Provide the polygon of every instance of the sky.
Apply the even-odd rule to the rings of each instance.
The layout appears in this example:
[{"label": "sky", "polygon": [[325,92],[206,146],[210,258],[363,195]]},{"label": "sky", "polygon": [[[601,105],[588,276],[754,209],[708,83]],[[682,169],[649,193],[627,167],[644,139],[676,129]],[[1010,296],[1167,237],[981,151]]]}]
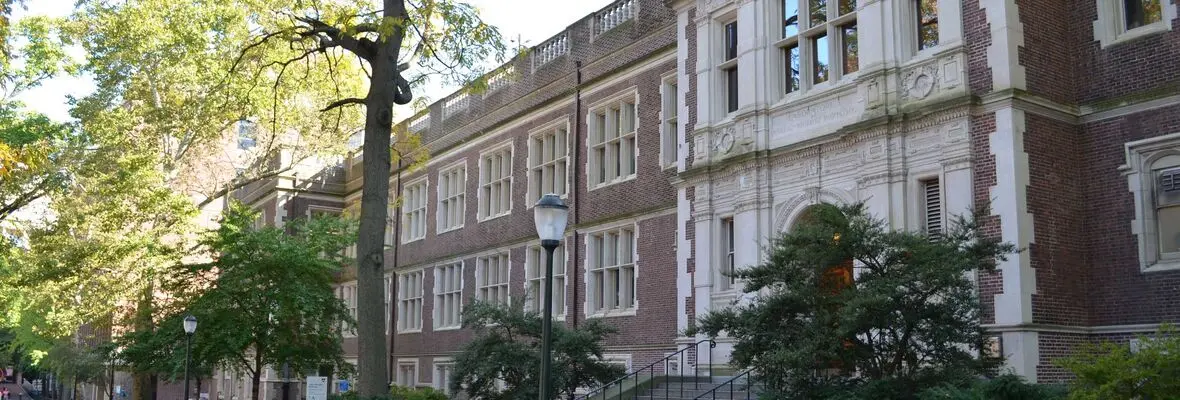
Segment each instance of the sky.
[{"label": "sky", "polygon": [[[465,0],[478,8],[485,21],[499,29],[505,40],[520,38],[525,45],[533,46],[558,33],[584,16],[610,4],[614,0]],[[23,101],[32,109],[59,121],[69,121],[67,96],[81,97],[93,91],[95,86],[89,77],[59,77],[44,83],[41,87],[23,93],[18,99]],[[15,20],[27,15],[65,16],[70,12],[75,0],[27,0],[24,10],[19,9],[14,12]],[[434,100],[440,99],[458,88],[453,86],[443,86],[437,83],[425,89],[423,94]],[[81,52],[75,52],[79,57]]]}]

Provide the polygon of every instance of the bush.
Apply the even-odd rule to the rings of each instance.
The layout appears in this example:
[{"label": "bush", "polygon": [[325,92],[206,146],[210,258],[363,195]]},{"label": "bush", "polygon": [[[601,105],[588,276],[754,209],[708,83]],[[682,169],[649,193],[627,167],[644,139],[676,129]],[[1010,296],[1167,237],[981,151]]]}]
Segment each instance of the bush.
[{"label": "bush", "polygon": [[1027,383],[1022,377],[1015,375],[1002,375],[993,379],[978,381],[968,387],[942,386],[922,392],[919,396],[919,400],[1053,400],[1066,398],[1066,391],[1064,387],[1053,385],[1046,385]]},{"label": "bush", "polygon": [[432,388],[413,388],[395,385],[391,389],[391,396],[392,400],[448,400],[447,396],[441,391],[436,390]]},{"label": "bush", "polygon": [[1075,356],[1063,360],[1058,363],[1077,377],[1071,385],[1070,399],[1084,400],[1095,399],[1160,399],[1175,398],[1180,391],[1180,334],[1173,325],[1163,325],[1157,335],[1139,337],[1140,346],[1138,352],[1132,352],[1127,344],[1104,343],[1097,345],[1084,346]]}]

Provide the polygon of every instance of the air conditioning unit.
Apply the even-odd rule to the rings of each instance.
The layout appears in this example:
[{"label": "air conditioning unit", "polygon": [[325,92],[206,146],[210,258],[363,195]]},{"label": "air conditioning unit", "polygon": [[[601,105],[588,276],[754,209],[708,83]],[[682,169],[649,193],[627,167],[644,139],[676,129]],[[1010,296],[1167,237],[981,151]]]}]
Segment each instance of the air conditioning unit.
[{"label": "air conditioning unit", "polygon": [[1156,195],[1156,207],[1162,207],[1180,205],[1180,168],[1173,168],[1160,171],[1158,175]]}]

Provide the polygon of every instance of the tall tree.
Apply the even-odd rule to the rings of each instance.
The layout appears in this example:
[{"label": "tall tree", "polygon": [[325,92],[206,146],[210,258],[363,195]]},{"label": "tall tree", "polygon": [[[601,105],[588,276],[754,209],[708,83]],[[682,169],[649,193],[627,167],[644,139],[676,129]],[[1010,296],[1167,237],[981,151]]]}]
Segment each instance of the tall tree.
[{"label": "tall tree", "polygon": [[840,398],[911,399],[921,390],[948,382],[965,384],[980,374],[990,373],[998,360],[986,356],[984,333],[979,321],[980,309],[971,275],[994,268],[995,262],[1017,250],[1011,245],[981,234],[974,219],[958,218],[947,233],[931,236],[914,232],[889,230],[883,221],[869,216],[862,203],[843,207],[820,205],[810,209],[801,223],[773,243],[766,262],[737,271],[750,302],[706,314],[699,320],[699,331],[714,336],[724,334],[736,340],[732,360],[740,368],[752,368],[777,399],[819,399]]},{"label": "tall tree", "polygon": [[[388,377],[388,353],[383,328],[384,315],[383,294],[384,250],[383,240],[389,208],[389,185],[394,146],[392,124],[394,105],[408,105],[413,99],[412,88],[434,74],[452,82],[475,81],[475,87],[483,86],[477,77],[485,60],[492,58],[502,61],[505,49],[498,30],[482,21],[476,9],[465,3],[453,0],[313,1],[274,0],[271,14],[259,15],[259,25],[264,27],[243,54],[250,55],[254,48],[265,47],[275,42],[298,49],[299,53],[283,64],[343,53],[353,56],[364,66],[369,85],[367,92],[360,96],[342,97],[322,109],[330,111],[353,105],[364,105],[363,180],[357,253],[360,395],[364,397],[385,397]],[[398,143],[412,142],[410,132],[399,132]],[[330,69],[321,70],[338,80],[349,79]],[[303,79],[289,75],[286,79]]]}]

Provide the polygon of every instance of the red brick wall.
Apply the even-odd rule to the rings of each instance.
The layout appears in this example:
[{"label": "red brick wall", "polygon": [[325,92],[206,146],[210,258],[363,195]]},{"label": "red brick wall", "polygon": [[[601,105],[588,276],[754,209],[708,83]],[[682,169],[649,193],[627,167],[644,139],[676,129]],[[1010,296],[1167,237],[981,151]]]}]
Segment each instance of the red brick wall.
[{"label": "red brick wall", "polygon": [[1163,321],[1180,321],[1180,271],[1141,274],[1137,251],[1138,239],[1132,234],[1131,225],[1135,217],[1134,200],[1126,178],[1118,169],[1125,163],[1124,143],[1166,134],[1180,132],[1180,106],[1173,106],[1084,125],[1080,141],[1085,162],[1081,170],[1086,182],[1083,188],[1086,201],[1084,231],[1092,233],[1085,238],[1093,285],[1088,288],[1093,325],[1105,325],[1157,323]]},{"label": "red brick wall", "polygon": [[964,35],[964,43],[968,53],[968,81],[972,93],[976,95],[986,94],[992,90],[992,72],[988,66],[986,56],[987,48],[991,43],[989,24],[984,10],[980,8],[980,1],[995,1],[993,0],[963,0],[962,7]]},{"label": "red brick wall", "polygon": [[[970,127],[971,149],[973,160],[973,182],[974,202],[977,207],[990,204],[991,200],[990,193],[991,189],[996,183],[995,159],[990,150],[990,137],[996,130],[995,113],[971,117]],[[995,319],[994,311],[995,296],[1002,293],[1002,272],[997,269],[993,272],[982,272],[978,274],[982,312],[982,319],[984,323],[994,323]],[[991,237],[998,237],[1000,233],[999,216],[990,216],[980,223],[985,235]]]},{"label": "red brick wall", "polygon": [[1087,299],[1086,280],[1088,273],[1084,242],[1087,232],[1083,229],[1085,198],[1079,188],[1085,185],[1085,178],[1081,173],[1082,160],[1080,144],[1077,139],[1080,129],[1076,126],[1031,113],[1026,113],[1026,131],[1024,135],[1024,147],[1029,159],[1028,209],[1034,220],[1034,242],[1028,250],[1032,268],[1035,272],[1037,292],[1032,295],[1033,309],[1033,322],[1079,326],[1087,323]]},{"label": "red brick wall", "polygon": [[1036,373],[1038,383],[1060,383],[1072,379],[1072,375],[1056,364],[1059,360],[1074,353],[1079,350],[1081,346],[1091,343],[1090,335],[1077,333],[1042,332],[1038,334],[1039,350],[1039,358]]},{"label": "red brick wall", "polygon": [[[1074,22],[1073,34],[1076,53],[1074,64],[1078,66],[1078,72],[1069,85],[1077,87],[1080,102],[1084,104],[1133,94],[1166,86],[1174,86],[1180,83],[1180,53],[1180,20],[1173,20],[1173,31],[1151,35],[1102,49],[1098,40],[1094,38],[1092,23],[1098,19],[1095,1],[1072,1],[1067,9],[1069,13],[1065,19]],[[1161,0],[1165,2],[1175,0]]]},{"label": "red brick wall", "polygon": [[1023,25],[1024,35],[1024,45],[1018,49],[1018,62],[1025,67],[1027,90],[1031,93],[1065,104],[1070,104],[1074,102],[1077,85],[1073,84],[1076,64],[1072,62],[1073,54],[1073,47],[1069,41],[1062,39],[1070,37],[1071,30],[1081,25],[1088,29],[1092,29],[1089,23],[1075,25],[1074,21],[1084,21],[1061,17],[1067,14],[1071,8],[1076,8],[1079,1],[1061,0],[1017,0],[1020,21]]},{"label": "red brick wall", "polygon": [[696,73],[697,67],[697,28],[692,22],[696,20],[697,8],[689,8],[687,17],[690,22],[684,29],[685,41],[687,48],[687,57],[680,69],[688,76],[689,86],[686,92],[684,101],[687,108],[687,118],[684,126],[685,136],[685,149],[684,156],[686,160],[685,165],[687,169],[691,167],[695,152],[692,132],[698,121],[697,109],[698,105],[698,77]]}]

